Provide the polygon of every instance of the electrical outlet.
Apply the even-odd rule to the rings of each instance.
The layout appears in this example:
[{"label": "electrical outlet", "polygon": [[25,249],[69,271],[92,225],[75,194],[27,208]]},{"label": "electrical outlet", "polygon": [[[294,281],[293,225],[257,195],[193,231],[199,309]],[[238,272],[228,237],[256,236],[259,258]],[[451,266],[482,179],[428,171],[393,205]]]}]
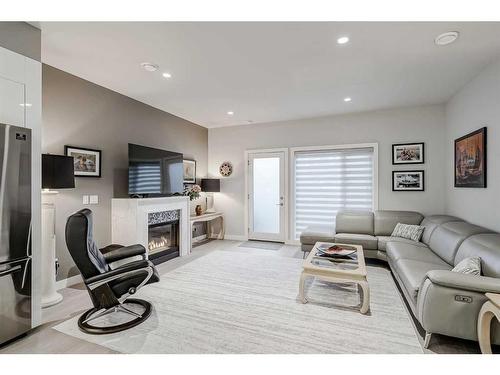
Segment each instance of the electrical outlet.
[{"label": "electrical outlet", "polygon": [[82,203],[85,205],[88,205],[89,203],[89,196],[87,195],[83,195]]},{"label": "electrical outlet", "polygon": [[99,202],[98,195],[90,195],[90,204],[98,204]]}]

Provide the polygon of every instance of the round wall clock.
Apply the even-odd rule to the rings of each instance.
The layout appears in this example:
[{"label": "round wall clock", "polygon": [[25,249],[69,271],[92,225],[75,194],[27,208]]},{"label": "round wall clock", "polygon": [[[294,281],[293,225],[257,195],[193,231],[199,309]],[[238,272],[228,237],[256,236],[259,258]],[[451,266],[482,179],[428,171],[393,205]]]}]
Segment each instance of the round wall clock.
[{"label": "round wall clock", "polygon": [[221,164],[219,168],[219,171],[222,176],[227,177],[231,175],[233,171],[233,167],[231,163],[227,161]]}]

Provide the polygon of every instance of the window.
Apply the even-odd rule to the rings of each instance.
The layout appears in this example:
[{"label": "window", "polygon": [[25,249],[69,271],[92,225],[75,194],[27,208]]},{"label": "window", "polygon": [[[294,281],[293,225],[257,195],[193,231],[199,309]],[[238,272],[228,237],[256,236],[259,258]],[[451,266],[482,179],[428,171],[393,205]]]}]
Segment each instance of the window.
[{"label": "window", "polygon": [[314,226],[318,225],[334,227],[336,214],[340,209],[359,210],[374,210],[374,147],[346,149],[330,149],[294,151],[294,172],[295,210],[294,214],[295,222],[295,239],[299,238],[301,232],[308,226]]}]

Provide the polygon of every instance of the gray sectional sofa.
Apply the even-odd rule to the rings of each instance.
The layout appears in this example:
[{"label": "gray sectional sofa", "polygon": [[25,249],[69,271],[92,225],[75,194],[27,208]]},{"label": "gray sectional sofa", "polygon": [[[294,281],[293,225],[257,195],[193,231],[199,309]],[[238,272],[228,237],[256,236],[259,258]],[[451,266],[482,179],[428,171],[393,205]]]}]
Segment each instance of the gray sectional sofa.
[{"label": "gray sectional sofa", "polygon": [[[394,276],[400,287],[411,310],[426,332],[425,347],[429,345],[431,334],[436,333],[477,341],[477,319],[480,308],[487,299],[485,292],[500,293],[500,235],[482,227],[471,224],[459,218],[445,215],[424,216],[416,212],[402,211],[378,211],[372,212],[340,211],[336,218],[336,228],[307,228],[300,236],[302,251],[309,252],[317,241],[362,245],[366,258],[376,258],[387,261]],[[391,236],[397,223],[422,225],[425,229],[420,242]],[[478,276],[452,272],[452,268],[462,260],[471,256],[477,256],[481,258],[482,275]],[[492,343],[500,344],[500,324],[494,322],[492,326]]]}]

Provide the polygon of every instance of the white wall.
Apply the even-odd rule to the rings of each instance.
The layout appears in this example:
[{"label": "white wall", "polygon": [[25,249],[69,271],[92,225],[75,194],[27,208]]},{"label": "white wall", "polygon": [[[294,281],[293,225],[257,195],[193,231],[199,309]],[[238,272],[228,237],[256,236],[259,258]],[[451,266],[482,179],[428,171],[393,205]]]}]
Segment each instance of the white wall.
[{"label": "white wall", "polygon": [[[447,173],[446,182],[446,209],[449,214],[458,216],[471,222],[500,232],[500,104],[499,100],[500,88],[500,60],[489,66],[474,79],[459,91],[446,105],[446,164],[445,168]],[[487,188],[454,188],[454,140],[484,126],[487,126]]]},{"label": "white wall", "polygon": [[[445,151],[443,146],[445,137],[445,110],[443,105],[406,108],[300,120],[210,129],[208,137],[208,171],[210,176],[219,176],[218,169],[221,162],[230,161],[235,169],[231,177],[221,179],[221,193],[215,195],[215,203],[216,209],[223,211],[226,217],[226,232],[228,236],[244,236],[246,232],[244,226],[245,179],[244,150],[252,149],[322,145],[331,145],[378,142],[379,146],[379,209],[415,210],[427,214],[445,212],[444,175],[443,171]],[[407,142],[425,142],[426,154],[426,163],[422,165],[404,166],[393,166],[391,159],[391,144]],[[423,168],[426,172],[425,179],[425,192],[392,192],[391,178],[393,170],[410,170]]]}]

